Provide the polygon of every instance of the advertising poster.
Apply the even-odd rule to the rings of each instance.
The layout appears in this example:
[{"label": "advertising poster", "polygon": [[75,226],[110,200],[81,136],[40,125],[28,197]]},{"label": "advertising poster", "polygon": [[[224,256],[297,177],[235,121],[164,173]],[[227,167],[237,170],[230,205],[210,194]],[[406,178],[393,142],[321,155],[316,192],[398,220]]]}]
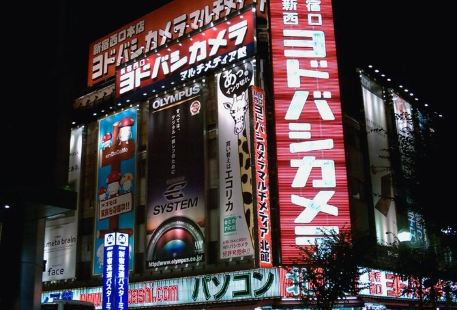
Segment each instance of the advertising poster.
[{"label": "advertising poster", "polygon": [[49,221],[46,221],[44,248],[44,259],[46,262],[46,268],[43,273],[42,280],[43,282],[48,281],[60,280],[74,278],[75,276],[76,255],[77,245],[77,223],[74,216],[69,216]]},{"label": "advertising poster", "polygon": [[146,232],[147,236],[146,263],[148,268],[203,262],[205,250],[205,199],[204,176],[204,106],[200,95],[202,87],[201,83],[193,85],[154,99],[150,107],[150,113],[148,151],[148,192]]},{"label": "advertising poster", "polygon": [[254,255],[253,247],[254,233],[254,216],[255,212],[253,200],[250,140],[249,86],[253,84],[253,66],[249,61],[238,66],[232,67],[216,75],[217,86],[219,147],[219,183],[220,229],[220,259],[226,259]]},{"label": "advertising poster", "polygon": [[386,106],[382,96],[380,87],[362,75],[362,91],[364,106],[366,124],[368,148],[372,189],[372,195],[375,211],[375,217],[376,235],[378,243],[383,244],[392,244],[397,233],[396,208],[393,198],[394,194],[392,180],[391,167],[387,132],[386,111]]},{"label": "advertising poster", "polygon": [[80,184],[81,162],[82,151],[83,127],[71,130],[69,162],[68,182],[71,187],[77,193],[77,209],[62,218],[51,219],[46,220],[44,250],[45,271],[43,273],[42,278],[42,282],[60,280],[75,278],[75,272],[77,248],[77,231],[79,200]]},{"label": "advertising poster", "polygon": [[[393,103],[399,148],[399,149],[402,174],[406,182],[406,185],[404,191],[406,195],[406,203],[410,204],[414,203],[414,199],[413,195],[409,189],[407,184],[414,181],[416,170],[415,163],[416,159],[414,155],[410,155],[416,153],[416,142],[414,132],[413,112],[411,104],[400,97],[394,94],[393,99]],[[408,212],[408,219],[409,231],[411,234],[411,244],[418,246],[426,246],[426,236],[425,227],[422,216],[418,213],[410,210]]]},{"label": "advertising poster", "polygon": [[101,274],[103,270],[103,256],[104,234],[112,232],[121,232],[129,235],[129,268],[133,271],[134,236],[134,196],[135,190],[137,123],[136,109],[129,109],[100,120],[99,124],[98,157],[97,207],[95,226],[95,233],[93,267],[93,274]]}]

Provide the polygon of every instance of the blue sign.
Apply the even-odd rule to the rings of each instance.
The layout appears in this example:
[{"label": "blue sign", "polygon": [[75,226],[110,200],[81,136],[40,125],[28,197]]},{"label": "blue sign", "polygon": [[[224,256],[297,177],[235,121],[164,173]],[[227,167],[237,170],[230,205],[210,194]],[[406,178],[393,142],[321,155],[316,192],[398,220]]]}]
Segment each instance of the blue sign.
[{"label": "blue sign", "polygon": [[128,308],[128,275],[129,247],[128,242],[129,238],[128,234],[114,232],[112,233],[105,234],[104,243],[104,257],[103,280],[103,287],[102,304],[103,310],[123,310]]}]

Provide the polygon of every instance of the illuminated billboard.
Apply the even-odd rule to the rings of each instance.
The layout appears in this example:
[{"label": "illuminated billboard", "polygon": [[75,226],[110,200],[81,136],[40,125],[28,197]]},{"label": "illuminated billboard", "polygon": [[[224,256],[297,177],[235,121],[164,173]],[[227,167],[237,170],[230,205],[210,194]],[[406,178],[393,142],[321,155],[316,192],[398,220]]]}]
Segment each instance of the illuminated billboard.
[{"label": "illuminated billboard", "polygon": [[148,157],[148,190],[146,227],[147,243],[145,254],[148,268],[172,266],[200,263],[205,260],[205,229],[206,225],[204,169],[204,123],[205,107],[201,97],[203,85],[196,83],[191,86],[182,88],[151,100],[149,124]]},{"label": "illuminated billboard", "polygon": [[265,92],[261,88],[254,86],[250,86],[250,98],[252,118],[253,146],[253,165],[255,177],[255,197],[257,225],[257,259],[259,267],[270,268],[273,266],[273,252],[271,222],[271,209],[269,163],[267,129],[267,120]]},{"label": "illuminated billboard", "polygon": [[[241,271],[212,274],[206,274],[190,277],[172,278],[130,283],[128,287],[128,309],[188,305],[194,307],[205,304],[224,303],[239,301],[243,301],[278,298],[280,286],[280,268],[261,268]],[[41,294],[41,302],[46,303],[61,299],[68,299],[88,301],[94,303],[96,309],[103,309],[102,287],[74,288],[58,291],[46,291]],[[126,310],[127,305],[124,303]]]},{"label": "illuminated billboard", "polygon": [[[126,94],[137,89],[145,87],[166,79],[170,79],[169,84],[186,82],[195,78],[253,55],[254,49],[254,13],[248,12],[235,16],[228,20],[204,31],[184,39],[178,44],[174,44],[165,50],[140,59],[117,70],[116,77],[116,95],[118,96]],[[161,89],[170,86],[163,84]]]},{"label": "illuminated billboard", "polygon": [[95,235],[93,261],[93,274],[101,274],[103,270],[104,234],[115,231],[129,234],[129,268],[133,270],[134,236],[134,200],[136,173],[137,118],[136,109],[130,109],[99,120],[98,161],[97,192],[96,196],[97,208],[95,222]]},{"label": "illuminated billboard", "polygon": [[350,229],[350,221],[341,110],[331,0],[310,3],[304,2],[291,2],[285,6],[284,1],[275,0],[270,2],[274,99],[279,199],[281,254],[283,263],[298,263],[300,255],[297,246],[311,245],[324,235],[322,231]]},{"label": "illuminated billboard", "polygon": [[[198,30],[222,19],[232,13],[253,4],[253,0],[239,1],[189,0],[175,0],[141,17],[90,44],[88,56],[88,86],[93,86],[114,76],[116,69],[127,63],[145,56],[166,46],[171,41],[186,38],[188,33]],[[257,7],[259,12],[264,12],[265,1],[258,1]]]},{"label": "illuminated billboard", "polygon": [[393,243],[398,230],[397,223],[396,205],[394,199],[394,192],[391,168],[389,146],[388,139],[386,106],[385,102],[382,98],[382,89],[379,85],[362,75],[361,79],[362,85],[362,92],[366,125],[369,162],[372,192],[372,197],[374,206],[376,235],[378,243],[383,244]]},{"label": "illuminated billboard", "polygon": [[254,256],[253,244],[254,236],[254,209],[252,187],[252,178],[250,140],[250,121],[249,98],[248,87],[253,84],[254,70],[251,61],[237,66],[230,67],[216,75],[217,87],[218,119],[219,175],[219,208],[220,242],[219,255],[220,259],[229,259],[246,256]]}]

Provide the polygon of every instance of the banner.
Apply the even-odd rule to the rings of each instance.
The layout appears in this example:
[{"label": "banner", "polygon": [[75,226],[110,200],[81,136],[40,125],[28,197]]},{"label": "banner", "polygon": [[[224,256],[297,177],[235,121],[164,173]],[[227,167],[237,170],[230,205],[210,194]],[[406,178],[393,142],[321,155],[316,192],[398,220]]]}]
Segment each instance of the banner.
[{"label": "banner", "polygon": [[375,211],[375,219],[376,235],[378,243],[383,244],[390,244],[394,242],[398,230],[397,226],[396,207],[393,199],[394,195],[391,170],[390,156],[387,132],[386,107],[385,103],[382,98],[381,87],[364,76],[361,77],[364,107],[366,124],[369,160],[372,191],[372,195]]},{"label": "banner", "polygon": [[[154,307],[193,304],[209,304],[258,299],[278,298],[280,296],[279,289],[280,285],[279,268],[271,268],[269,269],[256,269],[224,273],[199,275],[191,277],[186,277],[166,279],[133,283],[129,283],[128,292],[128,308]],[[42,302],[51,302],[57,299],[70,299],[94,302],[96,309],[102,309],[102,287],[92,287],[90,288],[77,288],[61,291],[50,291],[42,293]]]},{"label": "banner", "polygon": [[282,264],[299,263],[300,251],[299,246],[315,245],[324,235],[323,231],[331,231],[350,230],[350,219],[341,107],[331,0],[311,1],[297,1],[286,5],[284,1],[270,0],[269,4],[272,53],[274,103],[278,178],[280,235]]},{"label": "banner", "polygon": [[133,236],[135,220],[134,211],[134,200],[136,173],[137,116],[136,109],[132,108],[100,120],[99,125],[97,195],[96,199],[97,211],[95,223],[95,233],[93,262],[93,274],[101,274],[103,270],[103,260],[104,234],[111,232],[121,232],[129,235],[129,268],[133,271],[134,236]]},{"label": "banner", "polygon": [[[254,14],[249,11],[242,14],[234,16],[227,21],[183,40],[162,51],[140,59],[117,70],[116,79],[116,96],[122,95],[139,88],[143,88],[153,84],[158,89],[186,81],[191,80],[227,65],[254,55]],[[158,82],[166,79],[169,84],[164,85]]]},{"label": "banner", "polygon": [[146,262],[148,268],[203,262],[205,252],[205,239],[204,234],[206,222],[205,215],[204,156],[204,121],[205,109],[200,97],[202,85],[193,83],[193,86],[184,88],[157,98],[151,103],[150,112],[148,151],[148,187],[147,220],[146,224],[147,234]]},{"label": "banner", "polygon": [[232,67],[216,75],[217,86],[219,149],[219,178],[220,230],[220,259],[227,259],[254,255],[253,245],[254,235],[254,217],[255,211],[253,202],[250,142],[250,120],[248,87],[253,84],[254,69],[251,62],[245,62],[244,64]]},{"label": "banner", "polygon": [[80,187],[82,148],[82,142],[84,129],[81,127],[71,131],[69,160],[68,183],[77,194],[76,210],[67,215],[63,218],[59,218],[51,220],[47,219],[46,222],[44,242],[44,255],[43,259],[46,265],[42,277],[42,282],[75,278],[75,273],[77,249],[78,216]]},{"label": "banner", "polygon": [[257,258],[259,266],[265,268],[271,268],[273,265],[273,258],[271,222],[271,210],[269,172],[269,162],[267,132],[267,114],[265,110],[266,107],[265,100],[266,102],[265,93],[262,89],[255,86],[250,86],[250,101],[252,112],[253,143],[255,180],[255,197],[257,225]]},{"label": "banner", "polygon": [[[394,113],[397,133],[401,167],[401,169],[405,184],[403,190],[406,196],[405,199],[407,204],[409,205],[413,204],[415,198],[408,185],[415,181],[416,175],[416,142],[414,130],[413,112],[411,104],[396,95],[393,95],[393,99]],[[424,247],[427,243],[425,224],[422,215],[409,209],[408,212],[408,217],[409,231],[411,234],[410,244],[415,246]]]},{"label": "banner", "polygon": [[128,240],[129,239],[128,234],[113,232],[105,234],[104,239],[104,253],[103,276],[103,309],[112,310],[119,310],[128,309],[128,253],[129,249]]}]

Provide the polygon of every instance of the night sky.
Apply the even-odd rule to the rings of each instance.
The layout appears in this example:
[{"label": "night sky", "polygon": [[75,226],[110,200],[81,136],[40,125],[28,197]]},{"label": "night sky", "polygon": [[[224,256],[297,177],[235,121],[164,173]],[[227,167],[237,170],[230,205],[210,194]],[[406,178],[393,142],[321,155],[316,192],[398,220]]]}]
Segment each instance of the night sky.
[{"label": "night sky", "polygon": [[[17,3],[16,17],[3,26],[8,44],[6,49],[12,57],[2,58],[11,81],[2,90],[8,92],[8,100],[3,101],[3,114],[7,116],[3,128],[7,147],[2,149],[2,172],[7,171],[2,180],[2,186],[20,186],[40,183],[55,184],[54,167],[61,159],[58,154],[64,151],[60,142],[56,142],[57,131],[69,129],[61,123],[71,121],[59,117],[64,110],[70,109],[72,100],[85,92],[88,48],[91,42],[158,7],[162,1],[60,1],[56,3],[41,1],[33,4]],[[455,166],[445,163],[452,158],[445,141],[452,136],[450,107],[454,100],[450,90],[454,88],[455,53],[451,46],[453,23],[451,4],[406,0],[361,1],[335,0],[334,5],[338,55],[346,64],[340,68],[340,77],[353,74],[356,66],[365,68],[370,64],[392,79],[393,86],[403,84],[418,97],[420,104],[428,103],[433,111],[443,115],[440,123],[444,134],[439,139],[442,149],[442,160],[436,164],[436,170],[455,174]],[[443,187],[442,193],[436,192],[440,204],[451,205],[451,197],[444,194],[451,186],[437,179],[437,183],[441,182]]]}]

